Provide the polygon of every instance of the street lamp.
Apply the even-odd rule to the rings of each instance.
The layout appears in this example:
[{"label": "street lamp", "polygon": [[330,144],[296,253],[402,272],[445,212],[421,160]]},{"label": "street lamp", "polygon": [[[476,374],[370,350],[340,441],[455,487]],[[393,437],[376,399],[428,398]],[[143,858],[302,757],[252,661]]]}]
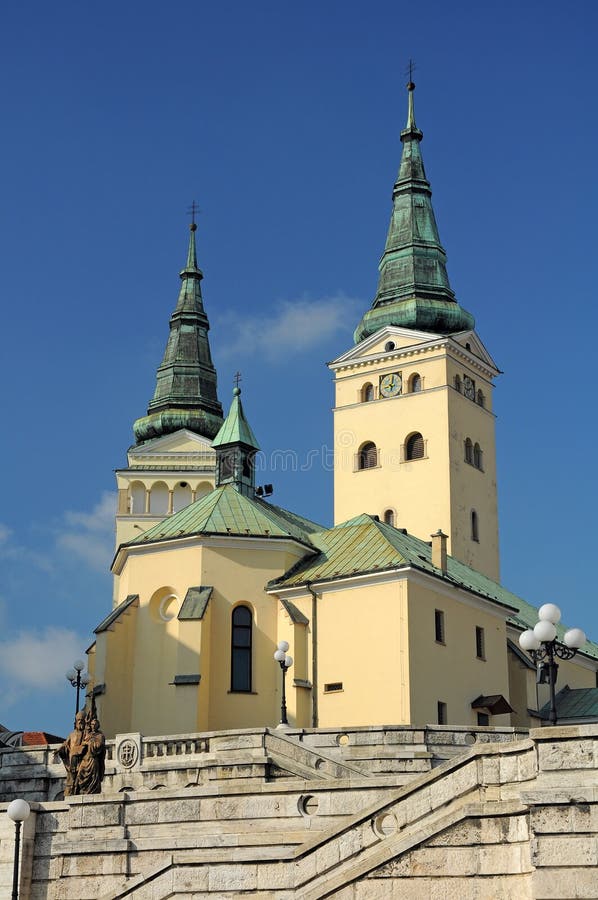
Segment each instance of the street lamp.
[{"label": "street lamp", "polygon": [[289,643],[285,641],[280,641],[274,654],[274,658],[280,665],[282,673],[282,691],[281,714],[280,725],[288,725],[286,702],[286,697],[285,680],[287,671],[293,664],[292,656],[286,655],[289,648]]},{"label": "street lamp", "polygon": [[20,835],[22,823],[27,819],[30,814],[30,807],[26,800],[20,799],[15,799],[9,805],[7,811],[7,815],[15,824],[15,842],[13,872],[13,877],[12,900],[18,900],[19,892],[19,863]]},{"label": "street lamp", "polygon": [[561,614],[560,610],[555,604],[549,603],[543,605],[538,612],[539,620],[534,627],[523,632],[519,638],[519,643],[522,649],[526,650],[537,665],[537,683],[548,683],[550,688],[550,721],[552,725],[556,725],[557,719],[555,693],[555,687],[557,679],[558,667],[555,657],[566,660],[573,658],[586,641],[586,635],[580,628],[569,629],[564,635],[562,644],[556,640],[557,631],[556,626],[560,620]]},{"label": "street lamp", "polygon": [[80,689],[87,687],[91,680],[90,676],[87,672],[83,672],[85,665],[83,661],[78,660],[73,663],[73,668],[68,671],[65,675],[66,679],[70,682],[72,686],[76,688],[76,709],[75,716],[79,711]]}]

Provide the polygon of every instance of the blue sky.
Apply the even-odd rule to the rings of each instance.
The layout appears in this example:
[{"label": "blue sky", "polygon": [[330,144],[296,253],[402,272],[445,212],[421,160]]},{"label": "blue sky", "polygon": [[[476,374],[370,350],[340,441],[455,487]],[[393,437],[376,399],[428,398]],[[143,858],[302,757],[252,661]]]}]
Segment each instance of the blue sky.
[{"label": "blue sky", "polygon": [[595,475],[595,286],[598,132],[595,113],[597,8],[594,2],[390,2],[203,2],[33,3],[5,5],[0,18],[0,67],[3,165],[0,213],[4,479],[0,515],[0,721],[10,728],[67,730],[75,697],[62,674],[91,641],[94,627],[109,609],[114,468],[124,465],[133,419],[145,413],[164,346],[186,252],[188,204],[199,202],[198,250],[221,401],[228,406],[234,371],[242,370],[245,409],[265,453],[294,448],[303,471],[272,471],[276,502],[329,524],[332,514],[332,477],[320,463],[331,444],[331,378],[324,363],[350,347],[352,330],[374,296],[406,110],[404,69],[410,56],[416,60],[416,115],[425,137],[422,148],[452,286],[460,302],[476,316],[478,331],[504,373],[496,391],[502,582],[531,602],[557,601],[568,620],[598,638],[598,611],[593,574]]}]

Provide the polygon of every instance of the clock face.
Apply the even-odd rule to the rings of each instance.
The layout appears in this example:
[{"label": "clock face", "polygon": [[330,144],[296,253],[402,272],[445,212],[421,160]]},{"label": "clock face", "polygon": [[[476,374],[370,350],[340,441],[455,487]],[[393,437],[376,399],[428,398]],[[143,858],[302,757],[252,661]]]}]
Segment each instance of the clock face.
[{"label": "clock face", "polygon": [[475,383],[469,376],[464,376],[464,395],[469,399],[475,399]]},{"label": "clock face", "polygon": [[402,377],[400,373],[392,373],[384,376],[380,379],[380,394],[384,397],[392,397],[401,393],[402,387]]}]

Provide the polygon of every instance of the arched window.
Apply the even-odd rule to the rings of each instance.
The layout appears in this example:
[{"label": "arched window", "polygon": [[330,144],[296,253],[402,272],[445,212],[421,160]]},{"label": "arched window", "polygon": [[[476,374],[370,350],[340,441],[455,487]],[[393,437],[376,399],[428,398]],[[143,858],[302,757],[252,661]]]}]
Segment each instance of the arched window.
[{"label": "arched window", "polygon": [[473,448],[473,465],[477,468],[481,470],[482,468],[482,451],[480,447],[479,443],[476,442]]},{"label": "arched window", "polygon": [[376,446],[373,442],[365,442],[362,446],[358,454],[358,469],[365,469],[378,466],[378,452]]},{"label": "arched window", "polygon": [[478,389],[477,394],[477,402],[483,409],[485,406],[485,397],[482,391]]},{"label": "arched window", "polygon": [[231,658],[231,691],[238,692],[252,692],[252,612],[249,607],[241,605],[234,608],[232,615]]},{"label": "arched window", "polygon": [[375,400],[374,389],[373,383],[369,383],[364,384],[362,388],[361,395],[362,402],[369,402]]},{"label": "arched window", "polygon": [[180,482],[174,487],[173,498],[173,510],[175,513],[191,503],[191,486],[186,482]]},{"label": "arched window", "polygon": [[459,375],[455,375],[454,378],[454,384],[455,390],[459,392],[460,394],[462,391],[462,384],[461,379]]},{"label": "arched window", "polygon": [[423,436],[417,432],[410,435],[407,439],[405,446],[405,459],[409,461],[423,458],[425,448]]},{"label": "arched window", "polygon": [[395,525],[395,513],[393,509],[387,509],[384,511],[383,518],[385,523],[394,527]]},{"label": "arched window", "polygon": [[422,389],[422,382],[421,377],[418,373],[414,373],[409,380],[409,392],[411,393],[420,392]]},{"label": "arched window", "polygon": [[158,482],[153,484],[150,493],[150,513],[153,515],[166,516],[168,512],[168,501],[169,495],[167,485],[163,482]]},{"label": "arched window", "polygon": [[131,483],[130,492],[130,513],[134,515],[145,514],[146,494],[146,489],[144,484],[138,481]]},{"label": "arched window", "polygon": [[471,539],[474,541],[479,542],[479,532],[478,515],[475,510],[471,510]]},{"label": "arched window", "polygon": [[473,464],[473,447],[471,439],[468,437],[465,441],[464,445],[465,455],[465,461],[470,464]]}]

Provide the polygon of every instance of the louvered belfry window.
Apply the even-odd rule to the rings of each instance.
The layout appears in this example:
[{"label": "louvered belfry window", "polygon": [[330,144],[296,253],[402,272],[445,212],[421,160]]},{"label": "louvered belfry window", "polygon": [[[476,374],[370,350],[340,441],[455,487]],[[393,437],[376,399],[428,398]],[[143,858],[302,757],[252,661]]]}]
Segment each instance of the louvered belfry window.
[{"label": "louvered belfry window", "polygon": [[424,441],[423,436],[419,433],[413,433],[408,439],[406,443],[406,460],[412,460],[424,458]]},{"label": "louvered belfry window", "polygon": [[373,442],[367,442],[362,447],[359,453],[359,469],[365,469],[378,466],[378,452],[376,446]]}]

